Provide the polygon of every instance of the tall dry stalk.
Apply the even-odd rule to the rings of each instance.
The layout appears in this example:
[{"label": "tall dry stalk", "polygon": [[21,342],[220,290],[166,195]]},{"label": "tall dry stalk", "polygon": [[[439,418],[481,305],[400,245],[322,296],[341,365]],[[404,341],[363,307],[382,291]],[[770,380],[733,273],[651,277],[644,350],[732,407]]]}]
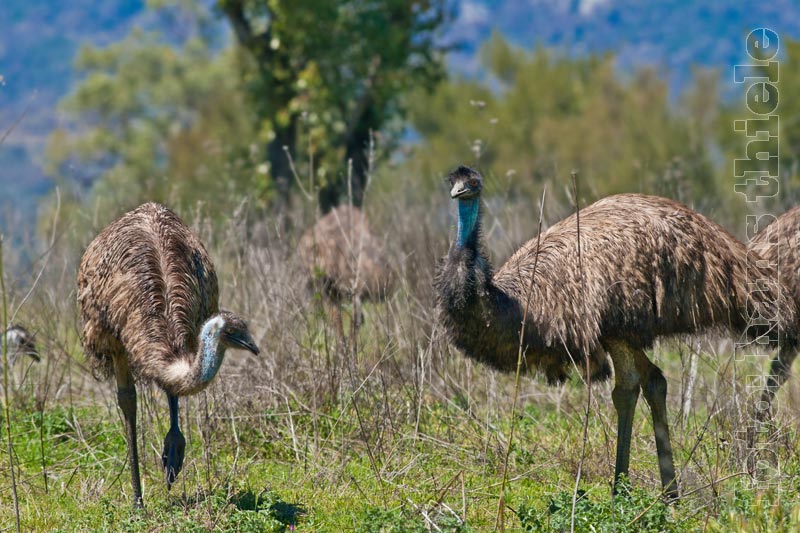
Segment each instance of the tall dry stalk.
[{"label": "tall dry stalk", "polygon": [[[3,235],[0,235],[0,291],[2,294],[2,318],[3,338],[2,342],[3,354],[3,385],[4,395],[3,399],[7,437],[7,445],[12,485],[12,490],[15,513],[16,531],[20,533],[20,516],[15,473],[14,470],[9,399],[8,364],[7,337],[5,333],[8,327],[8,319],[7,298],[4,278],[3,263]],[[17,119],[4,133],[0,141],[1,146],[8,137],[21,122],[25,117],[30,109],[32,103],[28,103]]]},{"label": "tall dry stalk", "polygon": [[540,208],[540,214],[538,223],[536,253],[535,254],[533,272],[526,293],[526,300],[519,337],[518,350],[518,357],[515,375],[514,390],[511,413],[511,425],[504,455],[503,474],[498,502],[498,507],[495,525],[495,530],[505,531],[504,513],[505,507],[505,490],[508,478],[508,461],[513,440],[516,417],[516,408],[518,400],[519,384],[524,351],[524,337],[531,296],[535,280],[537,270],[540,246],[546,188],[543,190]]},{"label": "tall dry stalk", "polygon": [[698,370],[698,356],[693,346],[690,346],[687,354],[688,362],[682,357],[683,353],[682,346],[678,353],[681,355],[681,364],[688,367],[684,373],[685,377],[685,381],[681,396],[681,419],[684,430],[688,423],[692,405],[692,401]]},{"label": "tall dry stalk", "polygon": [[[581,477],[586,454],[586,449],[588,441],[588,434],[589,414],[591,407],[592,393],[591,384],[590,359],[590,354],[585,353],[585,362],[587,397],[583,428],[581,454],[572,495],[571,520],[570,531],[574,533],[575,523],[575,515],[577,500],[578,488]],[[581,286],[581,300],[584,310],[584,315],[586,315],[585,301],[585,287],[582,266],[580,222],[580,206],[577,171],[573,170],[571,174],[574,196],[576,216],[578,272]]]},{"label": "tall dry stalk", "polygon": [[7,448],[12,487],[12,491],[15,514],[16,528],[17,532],[20,533],[20,516],[15,473],[10,414],[9,389],[9,384],[8,345],[6,331],[8,326],[7,319],[7,299],[3,266],[3,236],[0,234],[0,290],[2,301],[2,328],[3,332],[2,336],[3,368],[3,389],[4,393],[3,397],[5,424],[7,439]]}]

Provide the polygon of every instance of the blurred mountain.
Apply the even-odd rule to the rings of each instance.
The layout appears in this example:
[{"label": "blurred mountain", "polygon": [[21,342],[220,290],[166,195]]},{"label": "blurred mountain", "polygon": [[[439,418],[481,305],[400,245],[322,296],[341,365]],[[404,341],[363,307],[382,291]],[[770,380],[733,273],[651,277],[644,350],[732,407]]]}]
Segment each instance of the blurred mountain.
[{"label": "blurred mountain", "polygon": [[[639,0],[461,0],[458,18],[449,31],[449,38],[464,45],[449,58],[452,70],[464,75],[480,75],[477,50],[493,31],[503,32],[511,41],[526,48],[541,45],[558,48],[567,54],[614,52],[618,57],[621,76],[632,67],[647,65],[656,67],[676,93],[689,82],[693,65],[720,68],[724,80],[734,64],[743,60],[745,35],[752,29],[766,25],[785,37],[800,38],[800,3],[793,0],[771,0],[767,2],[742,2],[738,0],[661,0],[647,3]],[[59,121],[56,102],[69,91],[75,79],[71,63],[81,44],[106,44],[123,37],[133,25],[147,23],[148,15],[144,0],[107,0],[99,3],[86,0],[3,0],[0,5],[0,128],[5,132],[27,108],[27,114],[0,148],[0,226],[8,232],[10,220],[32,221],[36,198],[52,186],[41,170],[46,136]],[[182,30],[176,22],[165,29],[179,34]],[[11,209],[28,213],[28,217],[11,216]]]},{"label": "blurred mountain", "polygon": [[109,0],[102,2],[79,0],[64,2],[57,0],[3,0],[0,5],[0,127],[3,135],[18,122],[0,147],[0,224],[0,228],[17,236],[28,232],[14,226],[34,222],[36,198],[53,187],[42,171],[43,152],[48,133],[58,124],[57,102],[69,91],[75,77],[72,67],[73,59],[81,44],[106,44],[121,38],[143,13],[145,0]]},{"label": "blurred mountain", "polygon": [[782,37],[800,38],[800,3],[793,0],[771,0],[767,2],[742,2],[738,0],[661,0],[649,2],[638,0],[464,0],[460,5],[460,14],[452,34],[465,41],[467,46],[453,62],[453,67],[467,73],[474,72],[477,67],[476,48],[494,31],[500,31],[513,43],[526,48],[541,45],[557,48],[568,54],[614,52],[623,73],[636,66],[652,66],[658,68],[663,78],[668,80],[674,91],[680,91],[690,79],[692,66],[719,68],[725,76],[738,63],[745,59],[744,38],[752,30],[759,27],[770,27]]}]

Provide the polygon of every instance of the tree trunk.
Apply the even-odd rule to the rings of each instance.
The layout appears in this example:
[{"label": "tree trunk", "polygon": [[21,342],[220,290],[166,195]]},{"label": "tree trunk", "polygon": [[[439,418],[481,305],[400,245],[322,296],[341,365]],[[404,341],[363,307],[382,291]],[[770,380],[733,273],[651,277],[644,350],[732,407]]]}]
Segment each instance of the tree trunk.
[{"label": "tree trunk", "polygon": [[[352,186],[353,204],[360,207],[362,205],[369,172],[369,154],[370,130],[368,126],[363,126],[364,131],[357,131],[348,141],[346,147],[346,154],[345,158],[348,163],[352,162]],[[347,185],[345,182],[345,190],[347,190]]]},{"label": "tree trunk", "polygon": [[277,194],[274,202],[277,206],[280,216],[285,216],[289,210],[291,197],[290,192],[293,179],[289,156],[294,156],[296,125],[295,119],[291,119],[290,125],[280,128],[276,128],[275,138],[267,144],[267,157],[270,164],[270,174],[275,186]]},{"label": "tree trunk", "polygon": [[345,140],[345,153],[343,178],[329,182],[319,190],[318,196],[321,213],[326,213],[344,201],[348,200],[349,185],[348,178],[352,180],[352,204],[358,207],[362,207],[370,169],[370,138],[376,122],[372,106],[367,104],[356,117],[357,122],[350,130]]}]

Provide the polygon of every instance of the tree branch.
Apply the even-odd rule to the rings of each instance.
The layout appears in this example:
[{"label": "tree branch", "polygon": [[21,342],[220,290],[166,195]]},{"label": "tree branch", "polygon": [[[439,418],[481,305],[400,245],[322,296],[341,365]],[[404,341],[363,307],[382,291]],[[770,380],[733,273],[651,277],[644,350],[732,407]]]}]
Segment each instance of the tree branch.
[{"label": "tree branch", "polygon": [[[261,60],[262,56],[265,60],[270,53],[269,44],[271,38],[271,29],[268,27],[262,34],[254,34],[250,23],[244,11],[244,6],[242,0],[228,0],[220,3],[221,10],[229,20],[240,45],[250,50]],[[268,45],[261,47],[256,54],[254,49],[260,43]]]}]

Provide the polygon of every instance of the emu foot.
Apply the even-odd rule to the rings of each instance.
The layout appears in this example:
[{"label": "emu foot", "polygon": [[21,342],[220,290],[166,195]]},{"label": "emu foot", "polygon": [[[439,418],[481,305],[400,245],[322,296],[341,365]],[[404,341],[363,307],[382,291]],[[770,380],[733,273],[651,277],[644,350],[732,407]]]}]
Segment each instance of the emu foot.
[{"label": "emu foot", "polygon": [[170,429],[165,438],[164,443],[164,448],[162,454],[162,464],[164,468],[168,490],[170,489],[182,468],[185,448],[185,438],[178,428],[174,429]]},{"label": "emu foot", "polygon": [[664,489],[663,501],[668,505],[676,505],[680,503],[680,497],[678,488],[677,483],[673,483],[668,487]]},{"label": "emu foot", "polygon": [[141,495],[137,496],[134,496],[133,506],[133,510],[136,511],[140,511],[144,509],[143,499],[142,499]]}]

